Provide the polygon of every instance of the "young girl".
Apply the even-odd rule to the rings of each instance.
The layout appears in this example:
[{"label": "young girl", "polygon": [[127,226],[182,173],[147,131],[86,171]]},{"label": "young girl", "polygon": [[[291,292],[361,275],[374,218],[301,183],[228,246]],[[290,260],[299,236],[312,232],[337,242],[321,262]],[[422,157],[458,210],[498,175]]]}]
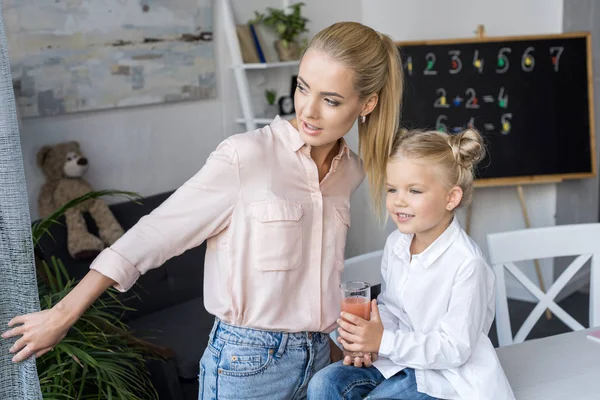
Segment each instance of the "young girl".
[{"label": "young girl", "polygon": [[[402,90],[402,70],[397,48],[390,38],[358,23],[347,22],[332,25],[315,36],[301,59],[295,99],[296,120],[289,122],[278,117],[268,126],[252,132],[232,136],[220,144],[201,170],[152,213],[143,218],[110,248],[103,251],[94,261],[89,272],[73,291],[52,309],[14,318],[9,324],[12,328],[3,337],[21,336],[11,348],[15,362],[49,351],[98,296],[112,284],[124,292],[132,287],[140,275],[208,239],[205,265],[204,298],[206,309],[217,317],[199,368],[200,399],[293,399],[306,397],[307,382],[315,372],[329,364],[330,348],[327,334],[334,329],[341,299],[338,287],[343,266],[346,234],[350,223],[349,199],[366,174],[373,188],[383,188],[384,169],[398,123]],[[351,152],[343,139],[358,119],[361,161]],[[374,198],[383,198],[383,191],[373,190]],[[206,338],[198,338],[198,346],[206,345]]]},{"label": "young girl", "polygon": [[399,229],[387,238],[381,267],[383,280],[382,293],[372,304],[372,316],[370,321],[343,312],[338,320],[340,341],[347,351],[378,352],[379,358],[371,368],[357,368],[347,365],[351,360],[334,364],[317,373],[309,385],[308,399],[402,399],[406,400],[457,399],[471,400],[514,399],[513,394],[487,334],[494,317],[494,275],[478,247],[462,229],[454,215],[455,208],[470,203],[473,189],[473,167],[485,156],[481,136],[473,129],[452,136],[438,131],[401,133],[396,138],[387,168],[386,185],[387,189],[386,208]]}]

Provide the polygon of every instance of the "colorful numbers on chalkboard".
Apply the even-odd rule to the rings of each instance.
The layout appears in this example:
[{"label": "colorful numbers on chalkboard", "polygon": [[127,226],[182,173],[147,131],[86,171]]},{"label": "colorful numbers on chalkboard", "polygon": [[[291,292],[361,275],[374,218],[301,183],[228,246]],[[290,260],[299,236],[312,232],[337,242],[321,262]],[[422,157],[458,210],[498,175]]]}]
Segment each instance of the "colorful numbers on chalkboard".
[{"label": "colorful numbers on chalkboard", "polygon": [[[438,88],[436,91],[436,98],[433,104],[433,108],[448,108],[452,105],[455,107],[460,107],[464,101],[466,109],[479,109],[481,104],[480,99],[477,95],[475,88],[467,88],[465,92],[465,98],[463,98],[458,94],[453,97],[451,103],[448,100],[448,96],[447,91],[443,88]],[[497,96],[487,95],[482,96],[483,103],[496,103],[501,108],[506,109],[508,106],[509,95],[505,93],[505,89],[502,85]]]},{"label": "colorful numbers on chalkboard", "polygon": [[430,52],[425,56],[426,60],[426,66],[424,70],[424,74],[427,75],[437,75],[437,71],[433,68],[435,68],[436,58],[435,54]]},{"label": "colorful numbers on chalkboard", "polygon": [[[512,113],[506,113],[501,115],[500,122],[500,127],[491,122],[487,122],[483,124],[483,131],[489,132],[498,131],[503,135],[507,135],[511,132],[512,126],[511,121],[513,117]],[[435,129],[439,131],[450,133],[456,133],[461,131],[467,128],[476,128],[474,122],[474,117],[471,117],[465,126],[455,126],[448,129],[447,122],[448,118],[447,115],[442,114],[437,117],[436,122]]]},{"label": "colorful numbers on chalkboard", "polygon": [[560,46],[550,47],[550,52],[552,63],[554,67],[555,72],[559,72],[559,68],[560,58],[563,52],[564,48],[564,47]]},{"label": "colorful numbers on chalkboard", "polygon": [[413,65],[412,56],[409,56],[405,62],[404,64],[404,68],[406,69],[409,76],[412,76],[413,72]]},{"label": "colorful numbers on chalkboard", "polygon": [[507,108],[508,106],[508,96],[504,91],[504,87],[501,87],[497,98],[498,104],[499,107],[503,108]]},{"label": "colorful numbers on chalkboard", "polygon": [[478,71],[481,74],[483,71],[484,60],[480,58],[479,57],[479,50],[475,50],[474,53],[473,61],[473,65]]},{"label": "colorful numbers on chalkboard", "polygon": [[522,69],[527,72],[531,72],[534,69],[535,65],[535,60],[533,56],[534,47],[530,46],[524,52],[522,56],[521,63]]},{"label": "colorful numbers on chalkboard", "polygon": [[497,57],[497,65],[496,72],[500,73],[504,73],[509,70],[510,63],[508,58],[507,55],[511,53],[512,49],[504,47],[499,50]]},{"label": "colorful numbers on chalkboard", "polygon": [[446,89],[440,88],[435,91],[438,96],[433,105],[436,108],[446,108],[450,107],[450,106],[447,101],[446,93]]},{"label": "colorful numbers on chalkboard", "polygon": [[[498,52],[496,56],[496,73],[501,74],[506,73],[511,67],[509,58],[514,50],[509,47],[502,47]],[[458,75],[463,69],[463,63],[460,50],[449,50],[448,54],[449,67],[448,72],[452,75]],[[532,72],[536,65],[535,48],[530,45],[521,55],[521,69],[526,72]],[[434,76],[439,74],[436,68],[437,59],[435,53],[430,52],[425,55],[425,67],[422,73],[427,76]],[[564,50],[563,46],[554,46],[549,49],[550,59],[555,72],[558,72],[560,68],[560,60]],[[473,54],[472,65],[480,74],[483,72],[485,61],[480,55],[479,50],[475,49]],[[404,67],[410,77],[413,75],[413,60],[412,56],[408,56],[404,64]]]},{"label": "colorful numbers on chalkboard", "polygon": [[511,129],[511,125],[510,121],[512,118],[512,113],[506,113],[501,116],[501,128],[500,132],[504,135],[506,135],[510,133]]},{"label": "colorful numbers on chalkboard", "polygon": [[436,121],[436,127],[435,129],[439,131],[445,132],[447,131],[447,127],[443,121],[447,120],[447,116],[445,115],[439,115]]},{"label": "colorful numbers on chalkboard", "polygon": [[477,98],[475,90],[472,88],[468,88],[466,91],[466,96],[468,96],[467,100],[465,104],[465,107],[469,109],[477,109],[480,107],[479,104],[479,99]]},{"label": "colorful numbers on chalkboard", "polygon": [[462,69],[462,62],[460,58],[460,51],[456,50],[453,50],[448,53],[451,57],[449,74],[455,74],[459,73]]}]

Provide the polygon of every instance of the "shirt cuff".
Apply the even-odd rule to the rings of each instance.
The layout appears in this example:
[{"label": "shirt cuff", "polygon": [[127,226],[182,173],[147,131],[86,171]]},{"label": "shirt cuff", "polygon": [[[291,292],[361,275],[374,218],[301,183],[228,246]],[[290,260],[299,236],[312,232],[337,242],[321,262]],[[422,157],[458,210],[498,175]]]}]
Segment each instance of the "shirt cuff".
[{"label": "shirt cuff", "polygon": [[115,281],[117,283],[113,286],[119,291],[124,292],[130,289],[135,283],[139,277],[140,273],[135,266],[118,253],[110,248],[106,248],[95,259],[90,266],[90,268]]},{"label": "shirt cuff", "polygon": [[393,344],[394,344],[395,334],[396,333],[390,330],[384,329],[380,346],[378,353],[382,356],[389,358],[394,348]]}]

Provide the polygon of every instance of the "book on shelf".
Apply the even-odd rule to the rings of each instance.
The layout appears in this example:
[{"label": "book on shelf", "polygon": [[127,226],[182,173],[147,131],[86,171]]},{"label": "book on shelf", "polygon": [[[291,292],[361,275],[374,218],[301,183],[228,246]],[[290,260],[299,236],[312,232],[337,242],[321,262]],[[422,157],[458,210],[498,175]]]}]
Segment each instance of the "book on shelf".
[{"label": "book on shelf", "polygon": [[256,34],[257,40],[265,59],[267,63],[274,63],[279,61],[279,57],[276,50],[275,44],[277,37],[275,33],[263,24],[253,24],[252,28]]},{"label": "book on shelf", "polygon": [[243,62],[246,63],[259,63],[260,61],[251,31],[250,26],[246,24],[236,24],[236,30],[237,34]]}]

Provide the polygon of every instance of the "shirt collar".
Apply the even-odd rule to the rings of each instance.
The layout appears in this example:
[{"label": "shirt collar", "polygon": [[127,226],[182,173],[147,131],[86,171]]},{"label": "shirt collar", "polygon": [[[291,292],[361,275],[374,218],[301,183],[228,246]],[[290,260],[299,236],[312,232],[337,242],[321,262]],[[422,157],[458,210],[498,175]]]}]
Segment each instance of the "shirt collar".
[{"label": "shirt collar", "polygon": [[[433,264],[449,247],[456,239],[460,230],[460,224],[457,218],[453,217],[451,224],[446,229],[437,239],[422,252],[413,256],[412,259],[416,261],[425,268],[427,268]],[[393,250],[396,256],[402,258],[406,255],[410,256],[410,245],[414,236],[413,234],[402,234],[396,243]]]},{"label": "shirt collar", "polygon": [[[276,116],[270,125],[276,130],[283,129],[281,130],[287,134],[282,135],[288,142],[292,150],[296,152],[305,146],[310,150],[310,146],[305,143],[302,139],[298,131],[288,120],[284,119],[279,116]],[[344,138],[340,138],[340,148],[339,152],[335,158],[341,158],[341,156],[346,155],[348,159],[352,156],[349,148]]]}]

